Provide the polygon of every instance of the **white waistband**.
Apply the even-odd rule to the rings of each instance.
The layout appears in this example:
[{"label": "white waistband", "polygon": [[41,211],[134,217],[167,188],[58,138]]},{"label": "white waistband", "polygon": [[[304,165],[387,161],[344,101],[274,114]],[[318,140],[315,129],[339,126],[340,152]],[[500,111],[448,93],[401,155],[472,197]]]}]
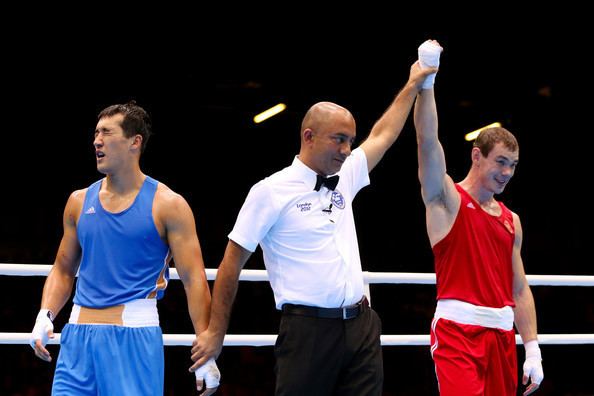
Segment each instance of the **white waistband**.
[{"label": "white waistband", "polygon": [[477,306],[463,301],[451,299],[438,300],[434,318],[442,318],[454,321],[463,324],[478,325],[478,326],[508,330],[513,329],[514,319],[514,315],[512,307],[508,306],[501,308],[493,308],[481,306]]},{"label": "white waistband", "polygon": [[157,308],[156,299],[137,299],[124,304],[103,308],[96,308],[84,307],[74,304],[70,317],[69,323],[76,324],[94,324],[117,325],[128,327],[142,327],[159,326],[159,317]]}]

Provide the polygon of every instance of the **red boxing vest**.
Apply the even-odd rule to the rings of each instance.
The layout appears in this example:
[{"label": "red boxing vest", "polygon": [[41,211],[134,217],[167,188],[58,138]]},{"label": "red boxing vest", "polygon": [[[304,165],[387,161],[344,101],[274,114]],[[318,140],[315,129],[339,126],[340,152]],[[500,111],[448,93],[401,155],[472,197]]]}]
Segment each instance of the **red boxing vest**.
[{"label": "red boxing vest", "polygon": [[512,290],[513,273],[512,266],[512,252],[515,235],[512,213],[503,203],[499,202],[502,212],[500,216],[494,216],[487,213],[463,188],[456,184],[461,197],[461,203],[457,216],[449,233],[433,247],[437,284],[437,299],[456,299],[476,305],[497,308],[505,306],[515,307]]}]

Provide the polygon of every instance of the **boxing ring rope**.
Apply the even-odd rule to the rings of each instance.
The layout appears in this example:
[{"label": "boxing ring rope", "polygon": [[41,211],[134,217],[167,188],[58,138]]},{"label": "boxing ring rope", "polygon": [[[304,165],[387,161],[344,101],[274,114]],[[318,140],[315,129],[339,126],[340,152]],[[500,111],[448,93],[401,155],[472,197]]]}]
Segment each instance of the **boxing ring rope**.
[{"label": "boxing ring rope", "polygon": [[[398,273],[376,272],[364,272],[364,280],[367,287],[371,284],[436,284],[435,273]],[[560,275],[527,275],[528,283],[532,286],[594,286],[594,276]],[[270,346],[274,345],[277,335],[273,334],[226,334],[224,341],[224,346]],[[16,264],[0,263],[0,276],[47,276],[52,266],[43,264]],[[575,344],[594,344],[594,334],[538,334],[539,344],[554,344],[558,345]],[[429,335],[381,335],[381,342],[382,346],[409,345],[429,345]],[[195,338],[195,334],[164,334],[163,338],[165,346],[190,346]],[[0,333],[0,344],[29,344],[30,333],[10,333]],[[240,274],[240,281],[269,281],[266,270],[244,270]],[[207,280],[215,280],[217,269],[206,268]],[[49,341],[49,344],[60,344],[60,334],[55,332],[55,338]],[[170,268],[170,279],[179,279],[176,269]],[[521,338],[516,334],[516,343],[521,344]]]}]

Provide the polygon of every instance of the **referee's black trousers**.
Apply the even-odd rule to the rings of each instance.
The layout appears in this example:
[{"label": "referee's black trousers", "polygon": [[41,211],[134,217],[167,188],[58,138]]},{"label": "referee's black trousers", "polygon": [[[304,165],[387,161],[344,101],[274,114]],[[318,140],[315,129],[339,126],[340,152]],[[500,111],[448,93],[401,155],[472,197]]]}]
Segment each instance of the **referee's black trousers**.
[{"label": "referee's black trousers", "polygon": [[281,319],[279,333],[274,349],[276,360],[275,370],[276,378],[275,396],[378,396],[382,395],[383,379],[383,363],[380,337],[381,331],[381,322],[379,316],[370,307],[366,307],[353,319],[327,318],[283,312]]}]

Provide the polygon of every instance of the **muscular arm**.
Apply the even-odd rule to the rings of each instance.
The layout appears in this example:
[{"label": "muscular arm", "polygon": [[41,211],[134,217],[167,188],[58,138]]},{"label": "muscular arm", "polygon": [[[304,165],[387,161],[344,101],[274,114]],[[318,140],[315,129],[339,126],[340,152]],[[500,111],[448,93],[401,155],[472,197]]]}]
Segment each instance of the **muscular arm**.
[{"label": "muscular arm", "polygon": [[533,297],[525,275],[523,264],[520,252],[522,243],[523,234],[519,217],[514,212],[513,216],[515,231],[515,238],[512,256],[513,278],[513,293],[515,304],[514,312],[515,324],[520,334],[524,344],[529,341],[537,339],[537,326],[535,306]]},{"label": "muscular arm", "polygon": [[513,217],[515,232],[515,239],[512,254],[513,280],[513,295],[515,304],[514,313],[514,319],[516,327],[522,339],[525,349],[525,361],[522,367],[523,371],[522,384],[527,386],[523,393],[524,396],[534,393],[539,387],[544,375],[541,360],[541,353],[538,346],[537,335],[537,324],[535,306],[533,297],[525,275],[523,264],[520,253],[522,242],[522,230],[519,217],[513,212]]},{"label": "muscular arm", "polygon": [[407,82],[381,117],[375,123],[368,137],[361,145],[367,157],[368,169],[370,171],[376,166],[386,152],[396,140],[399,136],[407,119],[417,94],[426,76],[438,70],[434,68],[421,69],[417,61],[411,66],[409,78]]},{"label": "muscular arm", "polygon": [[[53,265],[44,285],[41,303],[41,309],[49,309],[54,315],[58,314],[70,297],[78,268],[80,263],[81,251],[76,232],[76,226],[84,198],[85,190],[80,190],[72,193],[68,200],[63,215],[63,223],[64,233]],[[32,346],[37,356],[46,361],[51,361],[51,355],[44,345],[48,337],[53,339],[53,329],[37,322],[31,335]],[[39,327],[39,331],[35,330]]]},{"label": "muscular arm", "polygon": [[191,209],[184,198],[170,190],[161,192],[161,209],[160,216],[165,226],[167,241],[171,250],[177,271],[184,286],[190,318],[197,336],[207,328],[209,319],[211,296],[205,272],[200,245],[196,230],[194,217]]},{"label": "muscular arm", "polygon": [[436,106],[433,89],[420,91],[415,105],[414,116],[414,122],[417,135],[418,152],[419,178],[421,185],[423,202],[427,205],[434,201],[442,198],[447,178],[445,157],[444,152],[438,137],[438,120]]},{"label": "muscular arm", "polygon": [[233,241],[229,240],[223,259],[218,269],[217,276],[214,286],[210,321],[208,329],[200,335],[198,342],[192,347],[192,358],[195,362],[192,368],[198,367],[211,357],[218,357],[221,351],[224,339],[228,326],[233,303],[237,292],[239,278],[241,271],[251,254],[251,252],[245,249]]},{"label": "muscular arm", "polygon": [[428,235],[432,246],[434,245],[446,235],[452,225],[459,206],[460,198],[453,181],[446,172],[446,164],[443,148],[438,138],[438,119],[433,88],[419,92],[415,105],[414,118],[418,147],[418,170],[422,196],[426,209]]},{"label": "muscular arm", "polygon": [[72,193],[69,198],[66,205],[63,216],[63,225],[64,231],[62,239],[59,246],[55,261],[44,285],[41,303],[41,308],[48,309],[57,315],[71,296],[72,290],[75,278],[80,262],[81,250],[77,235],[76,226],[82,206],[84,200],[85,190],[79,190]]}]

